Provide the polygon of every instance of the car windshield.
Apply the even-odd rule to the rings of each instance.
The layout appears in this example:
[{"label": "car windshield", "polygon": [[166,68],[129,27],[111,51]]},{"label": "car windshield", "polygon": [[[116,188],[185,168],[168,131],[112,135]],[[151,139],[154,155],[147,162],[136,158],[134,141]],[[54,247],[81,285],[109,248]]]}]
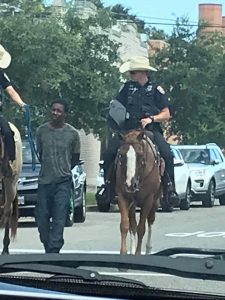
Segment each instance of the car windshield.
[{"label": "car windshield", "polygon": [[[225,0],[179,0],[141,0],[1,0],[0,8],[0,175],[3,180],[0,184],[0,222],[1,232],[0,247],[3,254],[0,258],[0,300],[1,296],[1,283],[13,283],[25,285],[80,294],[85,290],[94,297],[108,286],[106,297],[132,299],[136,297],[121,293],[120,287],[125,292],[137,291],[133,282],[116,284],[113,276],[129,281],[135,280],[145,284],[157,293],[159,288],[164,289],[167,296],[171,295],[169,290],[190,291],[225,295],[225,9]],[[31,150],[30,143],[35,143],[40,159]]]},{"label": "car windshield", "polygon": [[208,149],[189,149],[185,148],[187,149],[180,149],[180,151],[185,162],[186,163],[199,163],[208,165],[210,164],[210,160],[209,151]]}]

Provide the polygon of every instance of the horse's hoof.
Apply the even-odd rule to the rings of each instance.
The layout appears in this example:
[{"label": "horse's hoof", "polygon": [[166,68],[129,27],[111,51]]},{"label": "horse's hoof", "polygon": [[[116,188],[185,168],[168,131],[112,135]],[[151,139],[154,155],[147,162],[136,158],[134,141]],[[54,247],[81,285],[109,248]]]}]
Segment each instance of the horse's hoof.
[{"label": "horse's hoof", "polygon": [[147,248],[146,251],[145,255],[151,255],[152,251],[152,248]]}]

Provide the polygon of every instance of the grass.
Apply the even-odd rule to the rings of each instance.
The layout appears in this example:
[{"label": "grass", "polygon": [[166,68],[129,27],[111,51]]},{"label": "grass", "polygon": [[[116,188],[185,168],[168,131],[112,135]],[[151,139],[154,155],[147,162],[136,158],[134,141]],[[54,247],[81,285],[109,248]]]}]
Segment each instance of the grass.
[{"label": "grass", "polygon": [[95,197],[95,193],[91,192],[87,192],[86,195],[86,204],[89,205],[95,205],[96,203]]}]

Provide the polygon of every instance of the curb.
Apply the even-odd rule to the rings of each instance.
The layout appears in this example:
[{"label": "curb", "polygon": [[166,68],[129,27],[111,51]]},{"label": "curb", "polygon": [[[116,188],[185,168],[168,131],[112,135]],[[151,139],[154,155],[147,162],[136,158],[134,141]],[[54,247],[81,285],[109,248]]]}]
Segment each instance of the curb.
[{"label": "curb", "polygon": [[[88,205],[86,208],[87,212],[99,212],[97,205]],[[118,212],[119,210],[118,211],[118,206],[116,205],[111,204],[110,207],[109,213],[110,212]]]},{"label": "curb", "polygon": [[90,212],[98,212],[98,210],[97,205],[88,205],[86,208],[87,211]]}]

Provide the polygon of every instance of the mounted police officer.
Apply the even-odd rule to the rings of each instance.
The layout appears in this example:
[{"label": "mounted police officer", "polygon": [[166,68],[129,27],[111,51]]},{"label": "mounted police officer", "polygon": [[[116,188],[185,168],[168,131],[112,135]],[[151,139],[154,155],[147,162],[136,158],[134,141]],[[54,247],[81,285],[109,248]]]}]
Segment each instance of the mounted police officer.
[{"label": "mounted police officer", "polygon": [[[178,196],[175,190],[174,173],[173,155],[169,145],[164,138],[162,129],[160,123],[170,119],[170,114],[168,98],[165,93],[162,87],[153,83],[149,77],[149,71],[156,71],[156,69],[150,66],[148,58],[140,56],[130,58],[130,60],[121,65],[120,70],[121,73],[129,72],[131,80],[122,85],[116,97],[117,109],[113,108],[109,118],[109,123],[112,128],[117,131],[134,129],[140,127],[145,128],[146,134],[150,137],[154,136],[154,142],[157,146],[161,156],[165,161],[165,174],[162,179],[164,192],[168,197],[168,201],[172,203],[179,201]],[[109,171],[113,161],[114,161],[120,144],[120,140],[118,135],[114,134],[110,140],[106,151],[103,156],[104,162],[105,181],[110,180]],[[121,117],[121,112],[124,113],[124,121]],[[123,112],[122,106],[125,108]]]},{"label": "mounted police officer", "polygon": [[[3,96],[3,89],[9,95],[12,100],[22,108],[25,104],[22,100],[18,93],[16,92],[11,83],[8,77],[4,71],[10,64],[11,62],[11,57],[10,55],[1,44],[0,47],[0,97],[1,95],[0,104],[0,108],[2,112]],[[3,117],[2,113],[0,113],[0,123],[1,133],[4,138],[6,149],[6,153],[7,157],[8,158],[3,160],[2,169],[3,175],[6,176],[11,176],[12,174],[11,164],[15,159],[15,147],[14,136],[12,131],[7,120]]]}]

